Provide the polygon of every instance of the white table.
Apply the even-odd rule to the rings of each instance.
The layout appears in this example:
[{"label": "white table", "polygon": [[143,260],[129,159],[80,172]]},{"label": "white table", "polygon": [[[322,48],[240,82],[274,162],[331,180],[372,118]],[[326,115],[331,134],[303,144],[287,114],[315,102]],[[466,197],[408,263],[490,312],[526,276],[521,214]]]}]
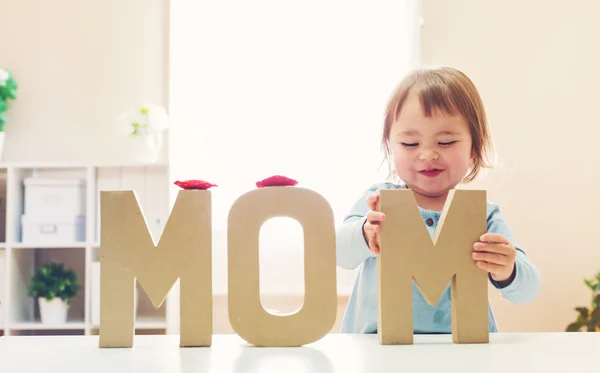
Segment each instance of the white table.
[{"label": "white table", "polygon": [[503,333],[490,335],[490,344],[464,345],[451,344],[451,335],[415,336],[415,344],[406,346],[380,346],[376,335],[351,335],[331,334],[313,344],[296,348],[264,348],[250,347],[236,335],[214,335],[212,348],[178,348],[178,336],[136,336],[132,349],[99,349],[97,336],[70,336],[0,337],[0,372],[14,373],[21,372],[43,373],[100,372],[106,373],[135,372],[195,373],[262,372],[290,373],[301,372],[378,372],[492,373],[543,372],[600,372],[600,333]]}]

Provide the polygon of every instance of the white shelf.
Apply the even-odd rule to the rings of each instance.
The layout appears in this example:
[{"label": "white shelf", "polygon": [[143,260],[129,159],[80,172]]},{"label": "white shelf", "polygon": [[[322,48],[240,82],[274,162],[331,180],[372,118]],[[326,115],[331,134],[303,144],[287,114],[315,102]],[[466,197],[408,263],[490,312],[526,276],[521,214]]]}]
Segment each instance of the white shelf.
[{"label": "white shelf", "polygon": [[74,242],[76,243],[53,244],[49,244],[41,243],[37,244],[29,243],[16,243],[6,244],[6,246],[15,249],[55,249],[64,248],[62,249],[76,248],[85,249],[87,245],[85,242]]},{"label": "white shelf", "polygon": [[[26,335],[30,334],[59,335],[76,333],[91,335],[99,327],[92,322],[92,263],[98,260],[100,231],[99,191],[104,190],[135,190],[147,221],[159,221],[164,225],[170,212],[169,189],[172,184],[169,179],[169,168],[167,163],[149,164],[127,163],[123,164],[49,163],[38,163],[0,162],[0,251],[0,335]],[[45,242],[35,243],[21,243],[21,217],[23,213],[24,199],[23,179],[33,176],[43,178],[70,178],[75,177],[85,180],[86,196],[86,234],[84,242],[69,242],[54,244]],[[78,273],[81,287],[78,297],[72,299],[72,306],[69,312],[69,320],[66,324],[50,325],[41,323],[36,301],[26,294],[27,284],[34,270],[50,260],[60,261]],[[169,311],[173,296],[169,294],[163,306],[156,311],[142,289],[139,294],[138,314],[135,321],[135,329],[151,333],[173,333],[178,331],[178,314]]]},{"label": "white shelf", "polygon": [[129,163],[89,163],[67,162],[53,162],[49,163],[45,162],[0,162],[0,169],[3,168],[38,169],[55,169],[84,168],[137,168],[141,167],[152,168],[165,168],[169,166],[168,163],[164,162],[151,163],[151,164],[131,162]]},{"label": "white shelf", "polygon": [[18,323],[10,324],[10,329],[15,330],[76,330],[80,329],[82,330],[86,328],[86,323],[82,320],[80,321],[68,321],[67,323],[54,325],[50,324],[43,324],[39,321],[23,322]]}]

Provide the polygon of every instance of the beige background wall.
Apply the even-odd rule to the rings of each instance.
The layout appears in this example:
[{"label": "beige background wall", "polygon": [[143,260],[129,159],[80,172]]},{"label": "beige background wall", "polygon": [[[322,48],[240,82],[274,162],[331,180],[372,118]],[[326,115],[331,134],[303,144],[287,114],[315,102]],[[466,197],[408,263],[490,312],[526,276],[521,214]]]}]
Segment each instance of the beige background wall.
[{"label": "beige background wall", "polygon": [[48,161],[119,162],[135,160],[131,143],[124,137],[114,136],[120,129],[116,119],[123,112],[148,102],[165,103],[167,91],[167,12],[167,0],[53,0],[49,1],[29,0],[0,0],[0,66],[13,71],[19,85],[18,100],[11,102],[3,161]]},{"label": "beige background wall", "polygon": [[[422,62],[427,65],[452,65],[462,69],[474,79],[485,101],[499,157],[499,167],[469,187],[487,189],[491,200],[499,203],[519,242],[542,272],[542,291],[535,301],[526,305],[511,305],[492,290],[491,297],[501,331],[562,331],[575,317],[574,306],[590,304],[590,293],[583,283],[584,278],[594,276],[600,269],[600,247],[595,240],[597,211],[600,207],[600,198],[594,193],[600,180],[600,159],[595,155],[596,139],[600,133],[600,26],[596,26],[595,16],[600,13],[600,2],[593,0],[556,1],[532,0],[485,1],[477,0],[423,0]],[[299,305],[301,301],[291,298],[267,301],[269,306],[288,310]],[[226,319],[216,316],[216,329],[228,330]],[[336,331],[343,312],[346,299],[341,299]]]},{"label": "beige background wall", "polygon": [[600,11],[600,2],[593,0],[556,1],[540,0],[483,1],[479,0],[423,0],[425,24],[423,30],[422,57],[425,64],[451,65],[461,68],[473,78],[485,100],[501,164],[498,168],[474,186],[488,189],[490,197],[500,204],[520,243],[541,270],[543,286],[539,298],[529,305],[511,305],[495,296],[494,302],[501,329],[505,331],[561,331],[575,318],[574,305],[590,305],[590,293],[583,283],[583,277],[593,277],[600,269],[600,245],[597,239],[597,218],[600,207],[600,197],[597,193],[600,180],[600,160],[596,151],[600,125],[600,28],[596,19]]},{"label": "beige background wall", "polygon": [[[493,300],[502,331],[561,330],[574,318],[573,306],[589,304],[589,293],[583,284],[583,278],[593,276],[600,268],[600,248],[596,239],[596,218],[600,200],[595,192],[600,181],[600,159],[595,152],[600,116],[600,29],[595,18],[600,12],[600,3],[594,0],[542,1],[423,0],[424,19],[422,53],[423,63],[453,65],[462,69],[474,79],[484,97],[502,165],[472,187],[488,188],[491,198],[500,204],[519,241],[542,271],[543,287],[539,298],[529,305],[517,306],[507,304],[494,293]],[[114,144],[109,135],[116,114],[144,100],[166,101],[167,64],[165,54],[166,2],[162,0],[132,0],[76,1],[0,0],[0,30],[3,36],[0,51],[0,65],[14,70],[20,82],[19,100],[11,111],[5,156],[10,160],[53,161],[71,159],[74,151],[80,160],[102,160],[123,159],[124,145]],[[106,148],[117,149],[118,157],[107,154]],[[284,300],[281,309],[297,301]]]}]

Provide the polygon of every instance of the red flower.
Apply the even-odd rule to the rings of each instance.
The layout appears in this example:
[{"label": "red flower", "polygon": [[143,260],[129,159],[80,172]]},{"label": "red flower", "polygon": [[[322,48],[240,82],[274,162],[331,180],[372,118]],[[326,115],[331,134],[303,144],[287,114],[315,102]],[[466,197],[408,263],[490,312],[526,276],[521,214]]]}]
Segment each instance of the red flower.
[{"label": "red flower", "polygon": [[298,181],[284,176],[278,175],[273,176],[269,177],[260,181],[256,182],[256,186],[259,188],[277,186],[296,186],[298,183]]},{"label": "red flower", "polygon": [[179,180],[174,182],[174,184],[184,189],[189,190],[206,190],[212,187],[216,187],[217,185],[206,181],[200,180],[191,180],[179,181]]}]

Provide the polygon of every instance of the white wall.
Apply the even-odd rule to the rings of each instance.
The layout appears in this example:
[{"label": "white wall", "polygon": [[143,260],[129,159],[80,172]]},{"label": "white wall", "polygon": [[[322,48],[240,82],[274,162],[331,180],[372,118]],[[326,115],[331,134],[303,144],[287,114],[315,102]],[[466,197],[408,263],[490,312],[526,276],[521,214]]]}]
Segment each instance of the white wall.
[{"label": "white wall", "polygon": [[[600,267],[600,250],[595,242],[596,218],[600,203],[594,192],[599,181],[600,162],[594,151],[600,113],[600,69],[600,44],[597,36],[600,32],[595,16],[600,13],[600,3],[594,0],[531,1],[423,0],[425,21],[423,31],[422,56],[425,63],[454,65],[465,70],[477,83],[485,100],[502,166],[474,185],[486,188],[491,198],[500,203],[520,242],[543,272],[543,286],[540,298],[530,305],[512,306],[494,296],[493,300],[502,330],[562,330],[575,316],[573,306],[589,304],[589,293],[583,284],[583,278],[593,276]],[[31,0],[0,0],[2,43],[0,50],[0,65],[14,71],[20,84],[19,97],[10,111],[5,159],[31,161],[93,160],[112,161],[106,149],[117,149],[120,159],[125,159],[126,146],[116,143],[109,135],[114,117],[122,111],[147,100],[166,102],[167,65],[166,60],[166,0],[43,1]],[[178,177],[204,176],[205,158],[197,158],[197,149],[179,150],[191,167],[174,175]],[[188,144],[200,147],[202,143],[193,142],[201,135],[192,122],[176,124],[187,127]],[[191,110],[201,104],[190,96],[181,111]],[[193,42],[179,48],[199,48]]]},{"label": "white wall", "polygon": [[[239,0],[231,2],[172,2],[170,40],[170,107],[174,124],[170,152],[172,179],[200,178],[220,185],[213,189],[213,222],[215,231],[213,268],[215,293],[227,291],[226,223],[229,208],[236,198],[255,187],[255,181],[274,174],[282,174],[298,180],[299,186],[320,192],[332,206],[336,224],[340,224],[354,203],[372,183],[381,180],[379,142],[385,102],[398,80],[411,66],[418,35],[417,0],[375,2],[368,7],[343,1],[306,1],[295,4],[272,0],[248,1]],[[290,219],[277,218],[266,222],[261,233],[260,258],[261,294],[303,294],[303,244],[300,225]],[[353,283],[355,272],[338,269],[339,293],[348,293]]]},{"label": "white wall", "polygon": [[600,198],[596,193],[600,179],[600,159],[597,155],[597,140],[600,133],[600,26],[596,20],[600,10],[600,2],[593,0],[557,0],[501,1],[459,0],[448,1],[424,0],[423,57],[424,64],[452,65],[462,69],[473,78],[484,98],[501,163],[499,167],[473,186],[487,189],[491,198],[500,204],[520,243],[542,272],[542,289],[539,298],[531,304],[520,306],[510,305],[494,294],[494,304],[502,331],[561,331],[577,317],[573,307],[580,305],[590,306],[591,292],[584,286],[583,279],[593,277],[600,269],[600,249],[597,238],[597,218],[600,207]]},{"label": "white wall", "polygon": [[[22,0],[0,0],[0,32],[2,36],[0,51],[0,66],[13,71],[19,87],[17,100],[11,103],[3,161],[50,161],[115,162],[136,160],[130,153],[132,145],[117,135],[116,118],[124,111],[148,102],[165,103],[167,91],[165,83],[167,71],[166,39],[167,0],[113,0],[91,1],[68,0],[54,1]],[[160,160],[166,160],[166,149]]]}]

